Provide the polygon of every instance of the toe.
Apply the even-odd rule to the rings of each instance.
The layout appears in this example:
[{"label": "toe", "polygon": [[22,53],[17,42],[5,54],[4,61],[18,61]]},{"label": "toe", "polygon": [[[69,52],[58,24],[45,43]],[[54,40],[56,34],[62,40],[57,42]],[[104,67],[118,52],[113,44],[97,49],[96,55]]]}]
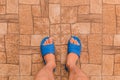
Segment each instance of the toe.
[{"label": "toe", "polygon": [[73,38],[71,38],[70,42],[74,44],[78,45],[78,41]]},{"label": "toe", "polygon": [[74,39],[72,37],[70,40],[71,43],[74,43]]},{"label": "toe", "polygon": [[53,41],[51,37],[49,39],[49,44],[52,44]]},{"label": "toe", "polygon": [[75,39],[75,44],[79,45],[78,41],[76,40]]},{"label": "toe", "polygon": [[44,45],[47,45],[48,43],[48,39],[46,39],[46,42],[45,40]]}]

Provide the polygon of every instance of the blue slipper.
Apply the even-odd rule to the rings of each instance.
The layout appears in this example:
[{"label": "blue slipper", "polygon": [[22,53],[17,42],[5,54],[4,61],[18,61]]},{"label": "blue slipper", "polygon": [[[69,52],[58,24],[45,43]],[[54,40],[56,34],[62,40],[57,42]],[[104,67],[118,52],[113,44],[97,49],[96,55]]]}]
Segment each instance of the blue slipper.
[{"label": "blue slipper", "polygon": [[71,43],[69,39],[68,44],[68,54],[70,53],[74,53],[79,56],[77,57],[80,57],[81,48],[82,48],[80,39],[78,37],[74,36],[71,37],[75,40],[77,40],[78,44],[78,45]]},{"label": "blue slipper", "polygon": [[[68,54],[73,53],[77,55],[79,58],[80,56],[81,48],[82,48],[80,39],[78,37],[74,36],[71,37],[75,40],[77,40],[78,44],[78,45],[71,43],[69,39],[68,44]],[[67,72],[68,70],[68,69],[65,64],[65,68]]]},{"label": "blue slipper", "polygon": [[40,47],[42,56],[45,64],[46,64],[45,59],[44,61],[44,56],[48,54],[55,54],[55,48],[54,43],[46,45],[44,45],[44,43],[48,38],[49,40],[49,37],[45,37],[41,42]]}]

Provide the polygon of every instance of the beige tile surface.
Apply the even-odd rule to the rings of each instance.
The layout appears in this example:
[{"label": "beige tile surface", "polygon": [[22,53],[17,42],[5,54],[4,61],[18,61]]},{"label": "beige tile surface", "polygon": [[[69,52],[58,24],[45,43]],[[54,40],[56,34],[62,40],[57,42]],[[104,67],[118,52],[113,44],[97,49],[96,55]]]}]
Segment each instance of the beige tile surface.
[{"label": "beige tile surface", "polygon": [[34,76],[36,75],[38,71],[44,67],[44,64],[40,49],[40,43],[43,38],[47,36],[51,36],[54,40],[56,53],[55,55],[57,67],[54,73],[56,80],[68,80],[68,72],[63,68],[66,62],[67,56],[67,44],[69,39],[72,35],[76,35],[80,38],[82,46],[82,50],[81,55],[77,63],[77,65],[81,70],[87,74],[90,80],[120,80],[120,0],[0,0],[0,80],[34,80]]}]

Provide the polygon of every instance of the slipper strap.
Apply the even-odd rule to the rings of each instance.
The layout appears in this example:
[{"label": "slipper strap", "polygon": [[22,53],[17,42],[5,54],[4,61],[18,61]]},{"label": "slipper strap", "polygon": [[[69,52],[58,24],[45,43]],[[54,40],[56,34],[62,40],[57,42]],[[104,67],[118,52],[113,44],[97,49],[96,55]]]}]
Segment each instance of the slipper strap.
[{"label": "slipper strap", "polygon": [[79,39],[80,38],[75,37],[77,36],[72,36],[72,38],[78,41],[79,45],[74,44],[70,42],[70,39],[68,42],[68,53],[74,53],[80,57],[81,47],[81,43]]},{"label": "slipper strap", "polygon": [[55,47],[53,43],[51,44],[45,45],[41,45],[41,50],[42,56],[45,56],[47,54],[54,54],[55,52]]}]

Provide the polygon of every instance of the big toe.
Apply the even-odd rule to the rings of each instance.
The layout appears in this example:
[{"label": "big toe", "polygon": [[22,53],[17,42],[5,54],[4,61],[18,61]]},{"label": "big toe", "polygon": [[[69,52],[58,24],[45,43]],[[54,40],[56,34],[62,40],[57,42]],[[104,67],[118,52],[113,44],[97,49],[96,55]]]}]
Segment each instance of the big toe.
[{"label": "big toe", "polygon": [[74,44],[79,45],[78,41],[73,38],[72,39],[71,37],[70,42]]}]

